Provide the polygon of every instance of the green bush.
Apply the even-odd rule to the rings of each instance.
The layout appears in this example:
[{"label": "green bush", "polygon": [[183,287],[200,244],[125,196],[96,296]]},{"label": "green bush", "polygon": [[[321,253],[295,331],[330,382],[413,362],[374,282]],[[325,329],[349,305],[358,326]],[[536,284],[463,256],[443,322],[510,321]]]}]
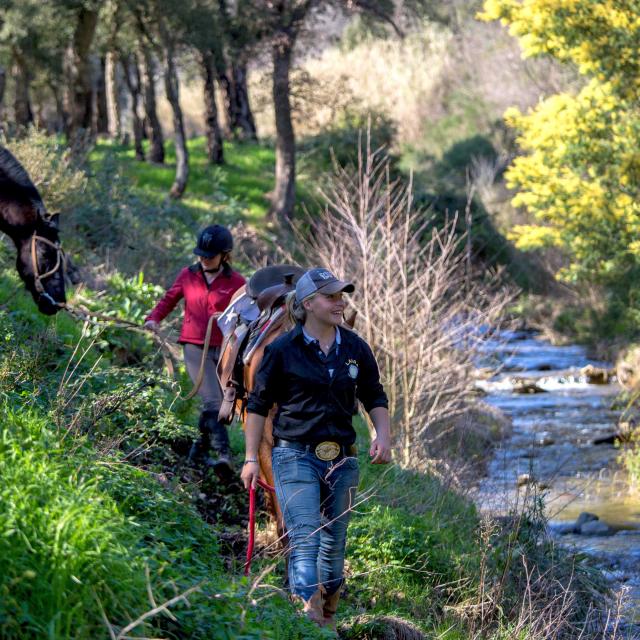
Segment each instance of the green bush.
[{"label": "green bush", "polygon": [[385,148],[389,153],[392,147],[394,135],[394,126],[389,118],[383,114],[374,112],[364,113],[351,112],[347,111],[330,127],[320,134],[303,139],[298,146],[300,154],[300,173],[310,175],[316,179],[324,173],[331,170],[334,160],[342,167],[357,164],[358,159],[359,139],[366,139],[366,133],[370,126],[371,149]]},{"label": "green bush", "polygon": [[1,143],[5,145],[21,163],[37,188],[50,214],[60,213],[64,215],[68,210],[80,204],[89,182],[85,173],[78,165],[78,159],[74,157],[69,148],[62,144],[61,140],[31,128],[25,137],[14,139],[0,139]]}]

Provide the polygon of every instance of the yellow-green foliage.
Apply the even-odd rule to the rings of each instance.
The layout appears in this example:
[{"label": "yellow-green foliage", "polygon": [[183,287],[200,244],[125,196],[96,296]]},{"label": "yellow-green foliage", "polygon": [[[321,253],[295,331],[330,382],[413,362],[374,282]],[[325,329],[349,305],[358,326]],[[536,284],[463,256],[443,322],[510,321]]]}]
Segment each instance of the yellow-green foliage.
[{"label": "yellow-green foliage", "polygon": [[525,115],[515,109],[507,111],[506,121],[520,132],[518,142],[526,155],[517,158],[507,172],[508,185],[518,190],[513,204],[527,208],[539,224],[514,227],[512,235],[522,249],[553,245],[561,249],[570,257],[570,265],[559,273],[567,280],[605,281],[640,263],[640,208],[638,204],[640,168],[640,128],[637,97],[640,86],[640,59],[637,55],[637,39],[640,34],[640,2],[624,1],[595,2],[587,0],[485,0],[483,20],[500,19],[521,42],[525,55],[550,54],[561,60],[574,62],[588,81],[577,95],[562,94],[549,97]]},{"label": "yellow-green foliage", "polygon": [[640,1],[631,0],[484,0],[484,12],[480,17],[486,20],[500,20],[509,27],[511,33],[520,39],[525,55],[530,56],[545,53],[564,61],[576,62],[581,73],[594,76],[601,81],[615,81],[619,89],[631,95],[636,95],[640,84],[640,59],[637,54],[640,31]]}]

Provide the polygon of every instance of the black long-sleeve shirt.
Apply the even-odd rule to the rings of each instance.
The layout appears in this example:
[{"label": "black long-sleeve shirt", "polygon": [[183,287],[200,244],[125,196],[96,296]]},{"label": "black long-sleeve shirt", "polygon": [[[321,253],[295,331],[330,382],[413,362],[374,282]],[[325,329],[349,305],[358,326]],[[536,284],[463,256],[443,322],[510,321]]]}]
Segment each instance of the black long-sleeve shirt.
[{"label": "black long-sleeve shirt", "polygon": [[278,408],[274,423],[274,435],[281,438],[311,444],[329,440],[348,445],[354,443],[356,435],[352,425],[352,416],[357,413],[357,400],[361,402],[368,412],[377,407],[388,407],[388,400],[380,381],[378,367],[368,344],[353,332],[340,328],[341,340],[332,376],[318,354],[316,346],[305,342],[301,324],[266,347],[263,359],[255,377],[255,386],[249,397],[247,408],[248,412],[267,416],[273,405],[277,403]]}]

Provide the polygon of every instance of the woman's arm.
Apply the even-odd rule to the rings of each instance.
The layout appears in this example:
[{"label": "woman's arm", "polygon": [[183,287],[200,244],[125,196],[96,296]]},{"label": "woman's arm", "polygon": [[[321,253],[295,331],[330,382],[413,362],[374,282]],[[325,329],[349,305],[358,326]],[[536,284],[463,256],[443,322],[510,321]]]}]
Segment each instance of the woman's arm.
[{"label": "woman's arm", "polygon": [[391,462],[391,451],[390,422],[389,413],[386,407],[379,406],[372,409],[369,414],[376,430],[376,436],[372,441],[369,453],[372,459],[372,464],[386,464]]},{"label": "woman's arm", "polygon": [[372,420],[377,435],[373,440],[369,451],[373,464],[385,464],[391,461],[390,417],[388,410],[388,399],[381,383],[378,366],[371,349],[367,343],[363,341],[361,353],[362,363],[361,375],[357,388],[357,395]]},{"label": "woman's arm", "polygon": [[256,485],[260,470],[258,462],[258,454],[261,441],[266,417],[255,413],[248,413],[244,428],[245,434],[245,444],[246,448],[245,461],[241,474],[241,478],[246,489],[250,487],[256,488]]},{"label": "woman's arm", "polygon": [[184,275],[184,269],[178,276],[172,286],[168,289],[164,295],[149,314],[145,320],[145,327],[149,328],[153,330],[157,328],[160,321],[162,320],[173,310],[184,295],[183,285]]}]

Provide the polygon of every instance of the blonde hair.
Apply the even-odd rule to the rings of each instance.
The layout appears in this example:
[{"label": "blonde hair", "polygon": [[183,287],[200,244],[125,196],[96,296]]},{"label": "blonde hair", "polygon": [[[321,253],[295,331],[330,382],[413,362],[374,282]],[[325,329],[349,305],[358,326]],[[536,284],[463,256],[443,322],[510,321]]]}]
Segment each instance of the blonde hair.
[{"label": "blonde hair", "polygon": [[[297,323],[304,324],[306,321],[307,313],[302,303],[298,303],[296,300],[296,294],[295,290],[287,294],[286,301],[286,308],[290,322],[293,324]],[[302,300],[309,300],[316,296],[317,292],[316,291]]]}]

